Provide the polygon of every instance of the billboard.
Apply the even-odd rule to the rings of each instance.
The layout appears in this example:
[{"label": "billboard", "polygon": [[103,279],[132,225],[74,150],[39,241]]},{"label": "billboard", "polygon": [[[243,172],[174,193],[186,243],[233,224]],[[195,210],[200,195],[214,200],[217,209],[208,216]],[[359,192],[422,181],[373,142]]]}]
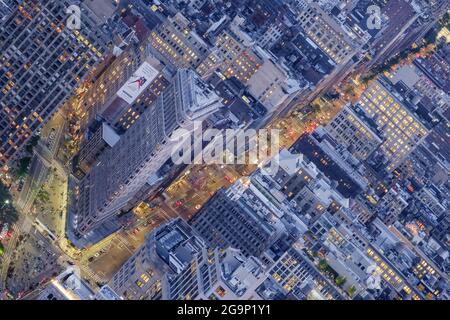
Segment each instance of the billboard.
[{"label": "billboard", "polygon": [[160,72],[153,67],[147,62],[144,62],[127,81],[117,93],[117,95],[131,105],[138,97],[151,83],[156,77]]}]

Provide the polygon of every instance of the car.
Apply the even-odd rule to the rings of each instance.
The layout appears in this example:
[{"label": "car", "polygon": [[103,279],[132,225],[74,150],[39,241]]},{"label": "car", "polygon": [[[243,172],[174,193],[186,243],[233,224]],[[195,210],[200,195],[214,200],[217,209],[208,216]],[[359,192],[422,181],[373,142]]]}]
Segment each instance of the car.
[{"label": "car", "polygon": [[22,191],[24,184],[24,180],[22,179],[20,179],[17,189],[19,192]]},{"label": "car", "polygon": [[175,208],[181,208],[179,207],[183,206],[183,202],[179,200],[175,202]]}]

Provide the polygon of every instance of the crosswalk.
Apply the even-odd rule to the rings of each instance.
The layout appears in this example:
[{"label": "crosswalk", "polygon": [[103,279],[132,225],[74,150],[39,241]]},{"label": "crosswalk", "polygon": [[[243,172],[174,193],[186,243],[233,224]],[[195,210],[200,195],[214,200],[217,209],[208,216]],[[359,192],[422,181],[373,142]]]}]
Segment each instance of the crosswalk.
[{"label": "crosswalk", "polygon": [[133,248],[132,244],[129,241],[126,237],[121,237],[119,234],[114,240],[114,245],[125,248],[131,255],[135,253],[134,252],[131,248]]},{"label": "crosswalk", "polygon": [[82,272],[85,275],[87,275],[87,279],[88,278],[96,282],[96,283],[100,283],[104,282],[104,279],[103,279],[91,270],[88,266],[84,265],[81,265],[80,268]]}]

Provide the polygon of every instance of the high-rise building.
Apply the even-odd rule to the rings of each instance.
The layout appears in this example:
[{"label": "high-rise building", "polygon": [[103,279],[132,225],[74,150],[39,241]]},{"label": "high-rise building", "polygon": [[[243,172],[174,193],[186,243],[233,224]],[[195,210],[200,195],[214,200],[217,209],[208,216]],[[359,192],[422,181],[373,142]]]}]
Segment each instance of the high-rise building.
[{"label": "high-rise building", "polygon": [[366,250],[366,255],[373,260],[377,267],[376,271],[386,284],[394,290],[403,296],[409,297],[415,300],[420,300],[419,291],[415,287],[410,285],[409,281],[392,265],[381,252],[378,251],[375,247],[370,245]]},{"label": "high-rise building", "polygon": [[217,282],[220,275],[218,250],[208,248],[204,241],[194,233],[192,229],[181,219],[177,219],[155,230],[148,235],[145,243],[119,270],[114,276],[110,283],[111,288],[120,295],[130,300],[189,300],[203,297]]},{"label": "high-rise building", "polygon": [[182,127],[188,130],[193,129],[195,120],[201,120],[218,109],[221,105],[219,97],[191,71],[182,69],[177,73],[172,83],[164,92],[121,137],[119,141],[111,148],[106,150],[100,157],[97,163],[78,184],[75,191],[73,205],[71,209],[74,214],[75,228],[79,235],[85,235],[122,210],[127,210],[128,206],[132,206],[142,192],[155,182],[156,173],[171,156],[179,142],[174,139],[170,139],[175,130]]},{"label": "high-rise building", "polygon": [[12,0],[0,0],[0,21],[5,20],[10,13],[12,12],[12,9],[14,4]]},{"label": "high-rise building", "polygon": [[424,124],[399,99],[380,81],[376,81],[363,93],[359,103],[360,107],[364,110],[368,117],[374,120],[384,139],[380,147],[380,150],[387,160],[387,171],[393,171],[409,153],[413,151],[420,142],[428,135],[428,131]]},{"label": "high-rise building", "polygon": [[268,27],[265,31],[258,39],[258,45],[262,47],[262,48],[266,48],[270,49],[277,41],[281,39],[283,32],[286,28],[282,21],[277,20]]},{"label": "high-rise building", "polygon": [[[86,134],[99,118],[104,121],[118,133],[124,133],[156,99],[170,83],[171,75],[166,73],[160,61],[152,57],[147,49],[148,45],[145,41],[141,43],[133,43],[116,56],[108,57],[108,61],[99,66],[99,70],[86,85],[83,89],[84,93],[77,98],[70,100],[68,108],[74,113],[74,119],[80,122],[72,128],[73,133],[80,138],[75,141],[81,141],[84,146],[89,143],[90,136]],[[142,75],[146,78],[145,82],[139,87],[131,88]],[[132,92],[133,99],[130,98],[130,88]],[[138,88],[135,93],[134,88]]]},{"label": "high-rise building", "polygon": [[408,196],[405,192],[401,192],[401,190],[396,190],[392,187],[380,200],[377,205],[376,210],[378,215],[383,221],[388,226],[396,222],[400,213],[408,206],[408,201],[407,203]]},{"label": "high-rise building", "polygon": [[157,58],[177,68],[197,68],[201,63],[209,54],[209,47],[198,34],[190,28],[190,22],[181,13],[177,13],[174,17],[169,17],[155,29],[150,33],[150,41],[157,54]]},{"label": "high-rise building", "polygon": [[[317,167],[317,169],[325,175],[325,177],[337,184],[334,189],[335,189],[346,198],[351,198],[356,196],[363,190],[367,188],[367,182],[365,178],[353,168],[352,164],[345,159],[353,156],[341,145],[334,142],[330,136],[320,127],[312,134],[305,134],[300,137],[291,149],[293,152],[302,154]],[[347,156],[344,159],[343,155]]]},{"label": "high-rise building", "polygon": [[53,279],[40,290],[36,300],[47,300],[51,301],[60,300],[94,300],[95,294],[91,288],[81,278],[78,270],[74,267],[70,267]]},{"label": "high-rise building", "polygon": [[160,61],[150,56],[148,56],[140,65],[136,67],[135,72],[122,82],[122,85],[109,100],[109,101],[102,106],[98,112],[98,115],[110,124],[112,127],[121,132],[125,131],[132,125],[133,125],[143,112],[156,101],[157,97],[160,96],[170,83],[171,75],[164,72],[164,68]]},{"label": "high-rise building", "polygon": [[299,82],[289,77],[289,74],[263,50],[258,50],[264,61],[256,73],[251,77],[247,83],[249,93],[254,97],[269,110],[273,110],[290,96],[297,92],[300,88]]},{"label": "high-rise building", "polygon": [[440,218],[439,217],[438,224],[433,228],[432,233],[433,237],[434,237],[443,243],[448,243],[450,240],[450,231],[449,233],[450,227],[450,215],[447,210]]},{"label": "high-rise building", "polygon": [[218,49],[217,54],[222,63],[220,69],[224,76],[228,78],[234,77],[243,83],[247,83],[250,79],[258,70],[263,62],[263,61],[260,57],[256,55],[252,48],[239,41],[239,37],[230,30],[225,30],[216,39],[215,45]]},{"label": "high-rise building", "polygon": [[94,14],[83,4],[79,4],[82,16],[80,30],[71,30],[66,27],[67,15],[67,8],[76,2],[67,0],[59,1],[45,0],[41,1],[22,1],[13,5],[9,14],[0,27],[0,167],[6,164],[13,158],[27,141],[58,109],[96,65],[102,57],[106,49],[105,44],[105,36],[97,24]]},{"label": "high-rise building", "polygon": [[301,89],[299,82],[291,78],[291,74],[287,68],[278,63],[277,58],[267,51],[256,45],[254,39],[241,28],[245,20],[241,16],[236,16],[226,29],[222,30],[215,39],[215,46],[216,50],[212,52],[197,70],[203,76],[212,70],[219,70],[222,76],[226,78],[235,78],[248,88],[248,92],[262,104],[266,108],[271,111],[296,92]]},{"label": "high-rise building", "polygon": [[280,156],[291,161],[290,165],[286,166],[289,162],[282,161],[279,171],[274,175],[274,180],[280,185],[281,190],[301,217],[304,222],[308,224],[312,224],[325,212],[335,213],[342,208],[349,208],[349,200],[341,195],[336,189],[336,185],[321,172],[314,163],[309,161],[303,154],[291,154],[286,150],[282,150]]},{"label": "high-rise building", "polygon": [[349,204],[349,200],[345,198],[333,188],[333,184],[327,181],[326,177],[322,177],[311,182],[311,183],[300,189],[296,195],[292,197],[293,205],[300,210],[305,219],[309,224],[313,222],[325,212],[327,211],[332,213],[336,212],[342,208],[348,208]]},{"label": "high-rise building", "polygon": [[116,55],[112,55],[104,65],[102,65],[89,87],[84,94],[80,106],[80,112],[85,113],[80,116],[83,121],[83,127],[90,123],[93,119],[107,107],[117,92],[145,60],[147,53],[145,49],[145,45],[132,44],[124,50]]},{"label": "high-rise building", "polygon": [[343,295],[339,293],[331,282],[324,276],[320,272],[317,268],[302,251],[292,248],[290,248],[268,272],[271,277],[282,289],[285,293],[293,296],[300,300],[303,300],[307,298],[315,299],[338,300],[343,299]]},{"label": "high-rise building", "polygon": [[[239,181],[231,188],[226,191],[222,189],[215,194],[191,220],[191,224],[196,230],[211,246],[225,248],[230,247],[238,249],[246,256],[251,256],[260,257],[263,253],[276,239],[278,232],[271,215],[276,214],[277,208],[273,208],[274,204],[266,200],[265,204],[258,196],[258,191],[248,189],[257,187],[245,181]],[[260,193],[259,197],[264,197]]]},{"label": "high-rise building", "polygon": [[375,151],[382,142],[382,140],[379,136],[379,133],[376,127],[370,125],[368,119],[364,115],[354,110],[348,105],[346,105],[327,126],[326,129],[333,139],[340,144],[344,146],[359,160],[366,160],[373,151]]},{"label": "high-rise building", "polygon": [[350,59],[354,54],[356,52],[352,46],[352,40],[347,36],[342,28],[324,11],[317,4],[311,4],[306,8],[300,12],[299,17],[300,26],[304,29],[306,33],[317,46],[321,48],[335,63],[340,64],[344,63]]},{"label": "high-rise building", "polygon": [[252,256],[246,257],[238,250],[231,248],[227,248],[222,255],[221,253],[220,262],[221,274],[217,283],[211,289],[206,298],[213,300],[253,300],[258,298],[255,290],[267,277],[263,263],[258,259]]},{"label": "high-rise building", "polygon": [[[129,111],[129,117],[134,112],[133,119],[127,122],[132,122],[137,114],[133,104],[130,108],[126,102],[118,98],[116,94],[121,88],[134,74],[138,68],[142,66],[144,62],[148,62],[159,72],[162,68],[160,62],[156,59],[150,59],[151,55],[149,50],[148,35],[150,31],[145,27],[143,21],[128,12],[122,12],[121,18],[116,20],[110,29],[114,47],[108,54],[87,81],[83,82],[76,95],[66,103],[66,108],[70,113],[70,132],[75,142],[83,142],[88,127],[100,116],[104,113],[108,113],[109,124],[119,131],[124,128],[118,122],[123,115]],[[151,96],[154,92],[150,89],[157,87],[157,82],[162,76],[161,72],[149,85],[144,94]],[[157,98],[152,96],[153,100],[149,102],[145,99],[147,104],[151,104]]]},{"label": "high-rise building", "polygon": [[354,201],[351,202],[351,208],[353,212],[357,215],[357,218],[360,223],[365,224],[369,223],[373,218],[375,214],[375,212],[367,203],[363,198],[359,197]]},{"label": "high-rise building", "polygon": [[279,155],[280,159],[280,166],[277,172],[273,175],[273,179],[279,184],[283,193],[287,196],[289,200],[296,196],[301,189],[309,184],[314,180],[320,176],[320,172],[314,164],[301,154],[294,154],[283,148]]},{"label": "high-rise building", "polygon": [[415,197],[429,209],[438,217],[445,214],[447,209],[446,208],[446,204],[445,199],[435,186],[431,185],[428,187],[424,187],[416,193]]},{"label": "high-rise building", "polygon": [[120,137],[110,126],[103,122],[96,122],[93,126],[91,135],[83,144],[78,155],[74,159],[73,163],[74,169],[74,175],[79,178],[83,177],[97,161],[105,149],[114,147],[114,146],[120,139]]},{"label": "high-rise building", "polygon": [[96,293],[95,300],[105,300],[109,301],[118,300],[123,300],[123,298],[121,297],[115,292],[107,285],[105,285]]}]

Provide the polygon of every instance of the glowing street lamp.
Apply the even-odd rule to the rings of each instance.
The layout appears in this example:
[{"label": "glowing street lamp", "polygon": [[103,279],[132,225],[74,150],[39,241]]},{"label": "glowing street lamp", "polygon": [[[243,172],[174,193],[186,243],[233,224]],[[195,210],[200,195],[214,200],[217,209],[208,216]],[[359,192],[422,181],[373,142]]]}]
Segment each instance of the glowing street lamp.
[{"label": "glowing street lamp", "polygon": [[10,202],[7,198],[4,202],[4,203],[1,207],[2,210],[5,206],[10,204]]}]

